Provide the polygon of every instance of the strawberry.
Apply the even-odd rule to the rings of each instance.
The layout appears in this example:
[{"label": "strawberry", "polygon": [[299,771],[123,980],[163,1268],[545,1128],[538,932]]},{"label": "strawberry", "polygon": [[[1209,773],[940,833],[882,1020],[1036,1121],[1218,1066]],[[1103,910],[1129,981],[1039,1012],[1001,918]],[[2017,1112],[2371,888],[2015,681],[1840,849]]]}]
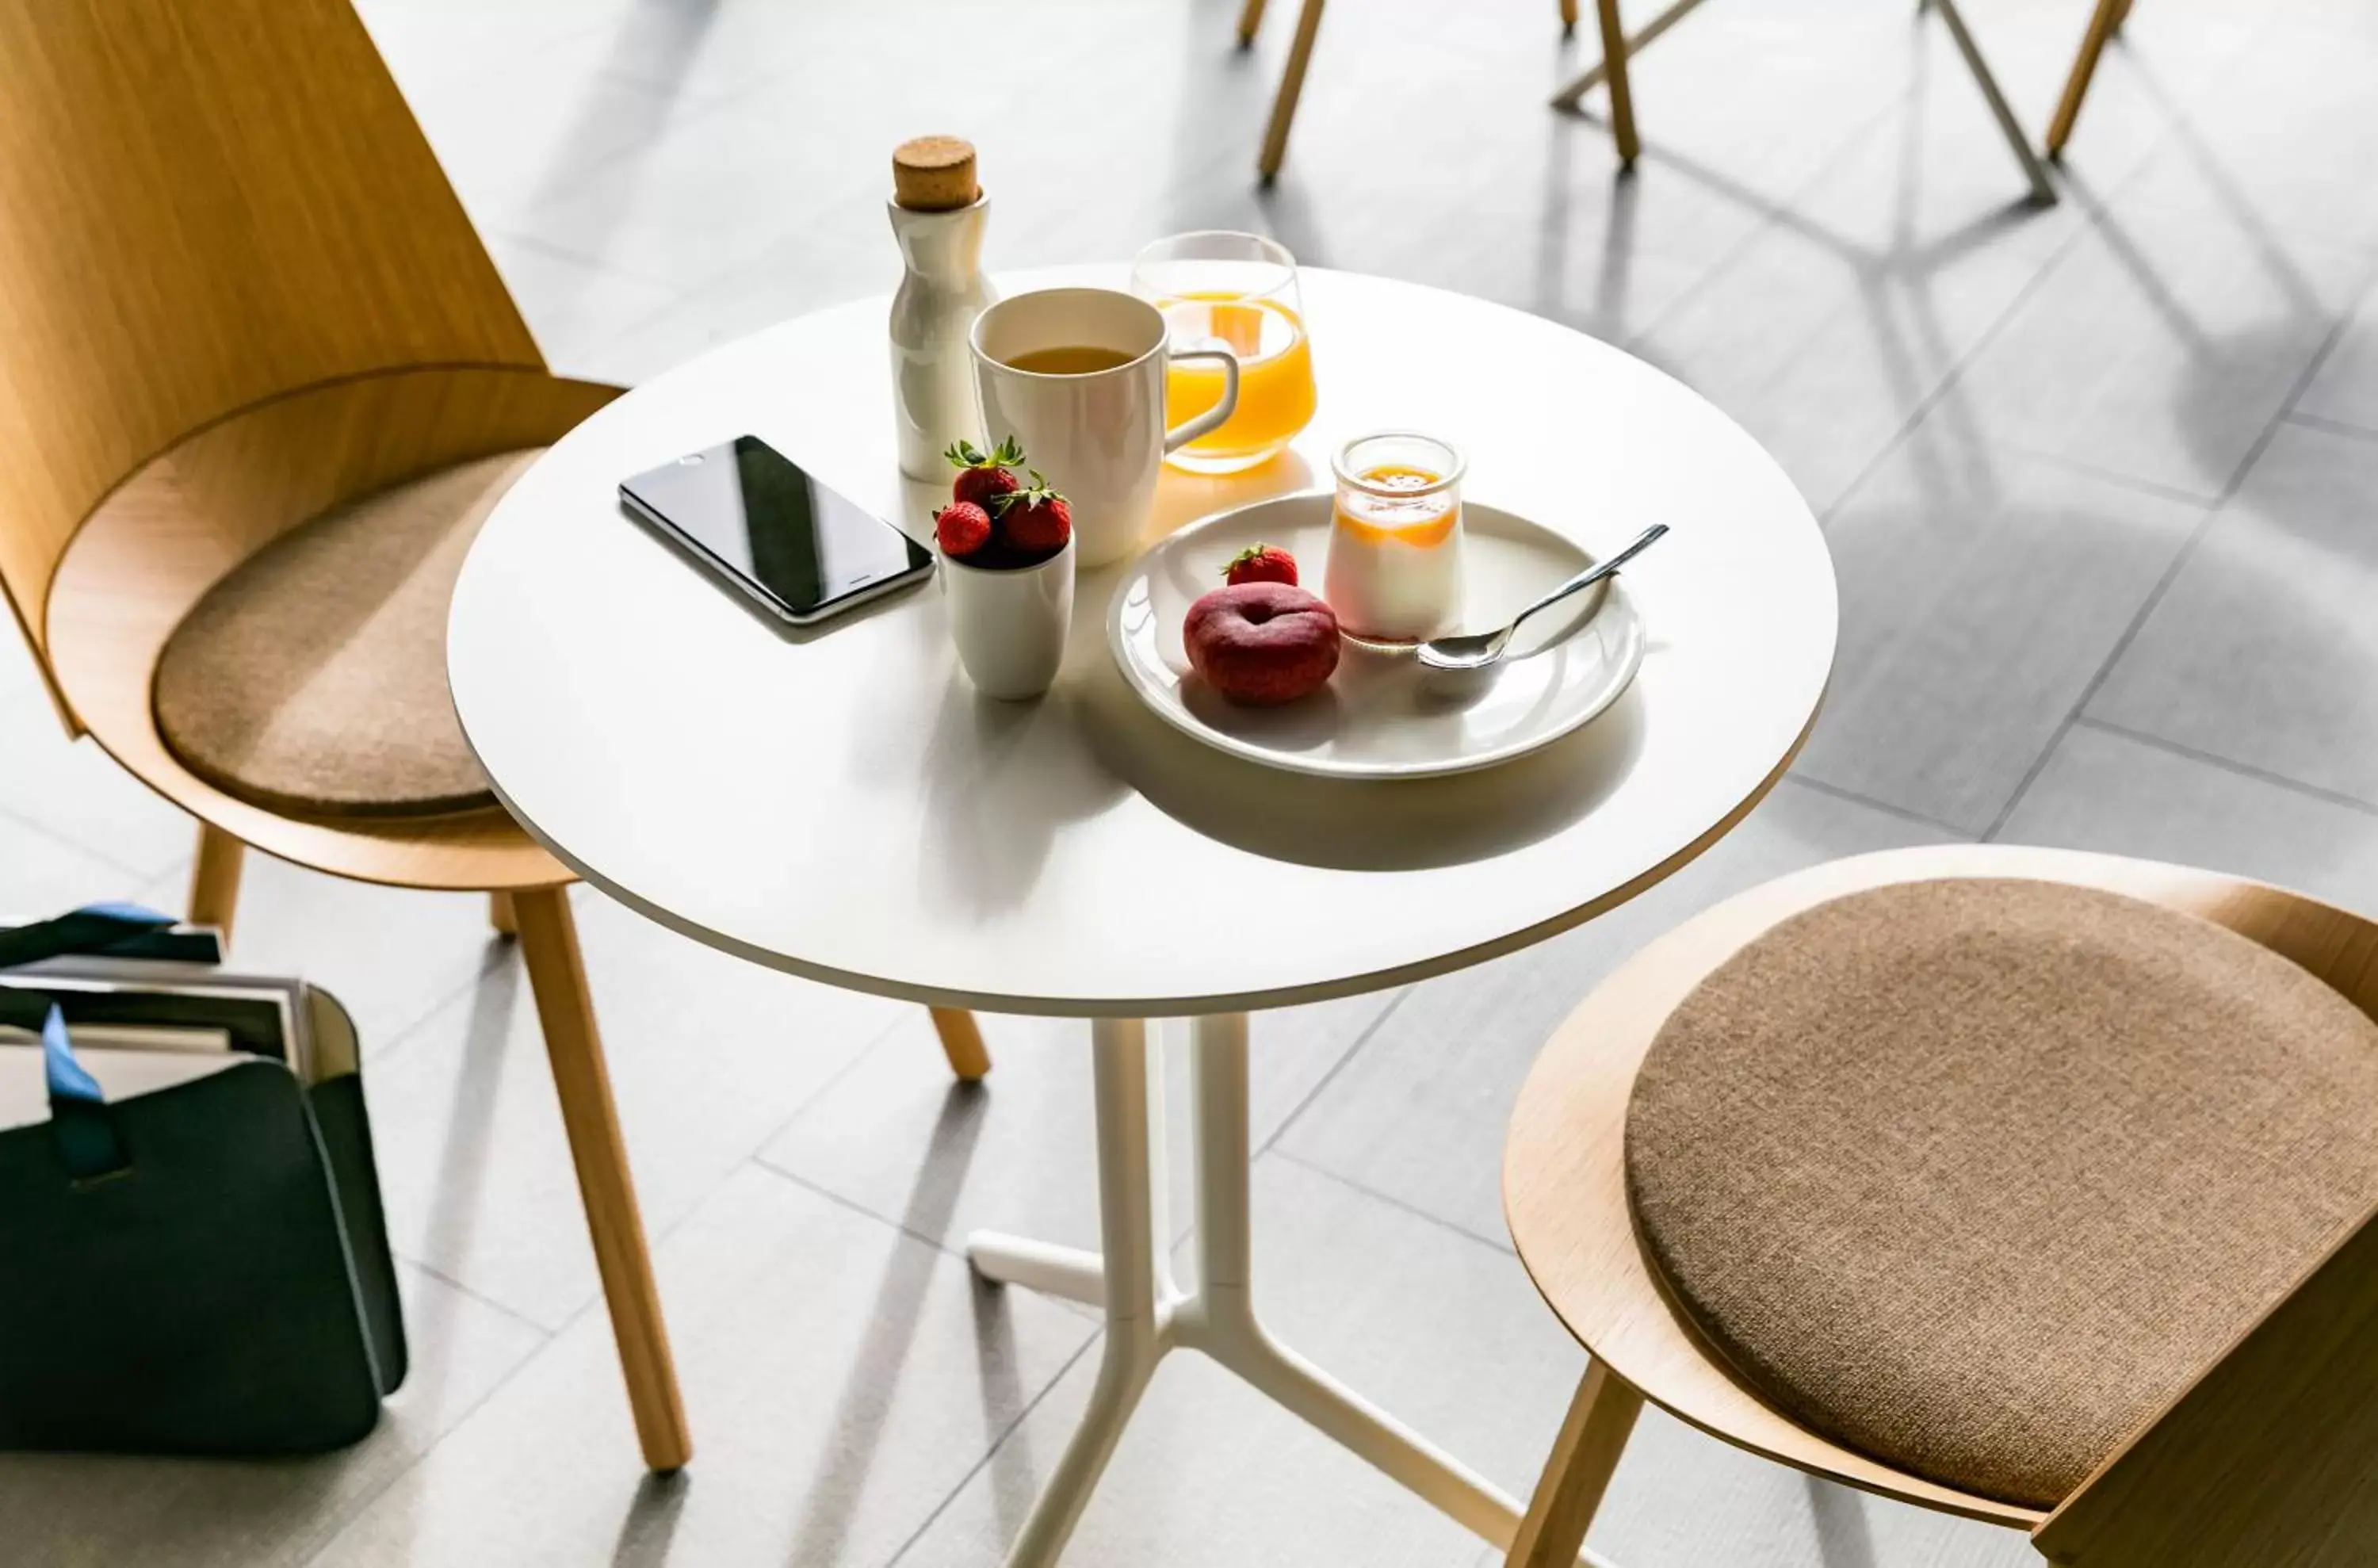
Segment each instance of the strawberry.
[{"label": "strawberry", "polygon": [[1025,452],[1011,434],[988,454],[964,440],[955,442],[943,454],[959,470],[953,483],[953,500],[990,509],[999,497],[1019,488],[1019,482],[1011,469],[1025,463]]},{"label": "strawberry", "polygon": [[1292,555],[1279,547],[1259,542],[1242,551],[1226,565],[1223,572],[1226,585],[1233,586],[1247,583],[1272,582],[1295,586],[1299,581],[1297,565]]},{"label": "strawberry", "polygon": [[973,502],[957,501],[935,513],[936,537],[944,554],[954,559],[965,559],[982,549],[990,542],[992,532],[991,519],[984,508]]},{"label": "strawberry", "polygon": [[1019,550],[1043,559],[1063,548],[1072,534],[1069,501],[1052,489],[1039,471],[1032,470],[1032,484],[997,498],[999,522],[1006,541]]}]

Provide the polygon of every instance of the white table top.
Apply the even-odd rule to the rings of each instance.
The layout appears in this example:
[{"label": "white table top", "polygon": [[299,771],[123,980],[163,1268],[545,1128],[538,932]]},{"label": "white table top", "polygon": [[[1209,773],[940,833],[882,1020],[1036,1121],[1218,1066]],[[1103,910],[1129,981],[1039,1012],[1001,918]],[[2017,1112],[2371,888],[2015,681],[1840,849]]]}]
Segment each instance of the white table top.
[{"label": "white table top", "polygon": [[[895,464],[883,299],[824,310],[723,346],[627,394],[563,439],[522,478],[488,520],[460,577],[448,633],[451,689],[467,736],[510,809],[586,880],[661,923],[746,958],[845,986],[931,1003],[1052,1015],[1173,1016],[1321,1000],[1450,971],[1539,940],[1640,891],[1721,835],[1780,774],[1812,719],[1832,665],[1838,611],[1830,559],[1816,523],[1784,473],[1747,435],[1694,392],[1627,354],[1534,316],[1423,286],[1307,268],[1302,280],[1320,392],[1319,415],[1291,453],[1249,475],[1206,480],[1167,472],[1152,532],[1264,496],[1327,484],[1329,451],[1351,435],[1386,427],[1441,431],[1469,452],[1467,494],[1571,532],[1601,554],[1658,520],[1675,531],[1626,578],[1651,633],[1641,674],[1611,711],[1544,752],[1476,775],[1364,784],[1279,774],[1211,751],[1146,712],[1114,671],[1101,623],[1119,568],[1083,576],[1064,671],[1047,698],[1018,706],[979,698],[958,669],[932,585],[796,637],[748,611],[619,511],[622,476],[749,431],[923,537],[944,489],[902,481]],[[1120,265],[1000,277],[1007,292],[1063,283],[1124,283]]]}]

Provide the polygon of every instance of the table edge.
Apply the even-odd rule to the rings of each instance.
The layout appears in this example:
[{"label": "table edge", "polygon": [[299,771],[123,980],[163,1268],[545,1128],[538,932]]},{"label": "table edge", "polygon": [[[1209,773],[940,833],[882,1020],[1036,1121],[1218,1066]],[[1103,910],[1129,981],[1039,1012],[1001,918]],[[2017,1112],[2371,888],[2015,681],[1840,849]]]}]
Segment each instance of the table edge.
[{"label": "table edge", "polygon": [[518,809],[490,772],[497,798],[516,823],[589,887],[663,928],[757,965],[853,992],[936,1007],[1025,1016],[1077,1019],[1168,1019],[1271,1010],[1365,995],[1454,972],[1524,950],[1632,900],[1696,860],[1727,835],[1767,798],[1789,770],[1814,730],[1831,684],[1831,671],[1796,737],[1771,768],[1735,806],[1684,846],[1627,881],[1573,908],[1493,939],[1390,968],[1321,982],[1256,991],[1167,996],[1063,997],[974,991],[915,983],[818,964],[753,944],[655,903],[606,878],[554,840]]}]

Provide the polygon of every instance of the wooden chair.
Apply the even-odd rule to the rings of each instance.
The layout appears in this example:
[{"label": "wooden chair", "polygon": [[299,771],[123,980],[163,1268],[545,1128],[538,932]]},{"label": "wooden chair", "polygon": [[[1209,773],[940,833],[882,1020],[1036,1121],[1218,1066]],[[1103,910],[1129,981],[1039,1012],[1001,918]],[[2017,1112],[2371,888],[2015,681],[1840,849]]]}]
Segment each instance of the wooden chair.
[{"label": "wooden chair", "polygon": [[[441,815],[299,815],[262,806],[196,775],[161,736],[151,679],[169,636],[212,585],[297,527],[361,497],[399,512],[440,475],[551,442],[619,393],[618,389],[552,376],[362,26],[342,0],[47,0],[0,7],[7,108],[0,116],[0,579],[64,720],[201,824],[189,914],[229,930],[246,846],[341,876],[414,888],[486,891],[498,930],[517,933],[533,985],[643,1454],[655,1471],[683,1465],[691,1444],[565,889],[571,874],[496,806]],[[990,1065],[970,1014],[935,1011],[945,1050],[961,1078],[979,1078]]]},{"label": "wooden chair", "polygon": [[[1618,0],[1595,0],[1603,58],[1600,63],[1565,86],[1551,101],[1555,109],[1574,113],[1592,88],[1606,84],[1614,140],[1621,170],[1631,170],[1641,152],[1629,72],[1629,60],[1701,5],[1704,0],[1675,0],[1629,38],[1624,30]],[[2034,202],[2044,207],[2057,202],[2057,193],[1964,20],[1956,0],[1924,0],[1941,18],[2023,174]],[[1259,176],[1268,186],[1279,174],[1326,0],[1304,0],[1259,154]],[[1265,8],[1265,0],[1246,0],[1237,27],[1242,48],[1252,42]],[[1579,16],[1578,0],[1559,0],[1564,38],[1573,33]],[[2100,14],[2112,7],[2127,8],[2128,0],[2101,0]]]},{"label": "wooden chair", "polygon": [[1939,878],[2016,878],[2118,893],[2212,921],[2293,961],[2367,1015],[2378,1018],[2378,924],[2299,894],[2216,873],[2097,855],[1994,846],[1954,846],[1889,852],[1837,862],[1767,884],[1712,909],[1650,946],[1604,983],[1567,1019],[1542,1054],[1517,1107],[1505,1154],[1506,1211],[1520,1255],[1544,1297],[1592,1357],[1507,1562],[1514,1565],[1572,1564],[1645,1400],[1739,1448],[1888,1498],[2025,1530],[2048,1561],[2090,1568],[2337,1568],[2378,1555],[2378,1216],[2363,1219],[2281,1299],[2053,1509],[2025,1507],[1939,1484],[1820,1437],[1740,1379],[1673,1297],[1632,1217],[1622,1148],[1632,1088],[1656,1034],[1707,975],[1785,919],[1845,895]]},{"label": "wooden chair", "polygon": [[2049,158],[2060,158],[2072,135],[2082,108],[2107,42],[2125,24],[2133,0],[2096,0],[2047,137],[2046,149]]}]

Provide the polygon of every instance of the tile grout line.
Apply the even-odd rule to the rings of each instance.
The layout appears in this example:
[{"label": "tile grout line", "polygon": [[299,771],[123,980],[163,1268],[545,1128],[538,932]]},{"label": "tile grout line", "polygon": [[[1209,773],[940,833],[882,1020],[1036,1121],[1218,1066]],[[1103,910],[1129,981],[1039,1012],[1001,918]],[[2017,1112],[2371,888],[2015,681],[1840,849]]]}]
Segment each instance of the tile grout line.
[{"label": "tile grout line", "polygon": [[[171,866],[154,871],[143,871],[117,859],[112,854],[86,844],[9,806],[0,804],[0,817],[54,845],[72,851],[133,879],[143,887],[159,880],[173,871]],[[186,857],[176,864],[187,864]]]},{"label": "tile grout line", "polygon": [[971,1266],[962,1248],[953,1248],[943,1239],[922,1233],[904,1222],[878,1212],[860,1202],[771,1161],[764,1153],[754,1153],[746,1163],[850,1212],[883,1225],[910,1239],[929,1247],[937,1253]]},{"label": "tile grout line", "polygon": [[2139,495],[2200,510],[2218,505],[2224,497],[2218,487],[2204,490],[2191,490],[2000,438],[1990,442],[1999,456],[2051,468]]},{"label": "tile grout line", "polygon": [[2106,733],[2351,811],[2378,817],[2378,803],[2319,786],[2112,721],[2082,713],[2073,719],[2074,727]]},{"label": "tile grout line", "polygon": [[1933,410],[1958,383],[1975,361],[2000,336],[2012,321],[2087,237],[2100,231],[2111,202],[2127,187],[2139,182],[2143,174],[2179,135],[2176,125],[2168,122],[2102,196],[2079,185],[2058,165],[2061,200],[2081,202],[2086,218],[2043,259],[2037,271],[2020,288],[2000,316],[1946,370],[1931,392],[1919,401],[1902,426],[1866,465],[1855,475],[1820,518],[1820,527],[1833,520],[1887,459],[1907,441]]},{"label": "tile grout line", "polygon": [[[1645,351],[1651,334],[1666,320],[1710,289],[1761,240],[1785,226],[1781,220],[1808,194],[1865,151],[1868,136],[1917,96],[1917,85],[1911,81],[1859,124],[1836,151],[1821,159],[1805,177],[1779,196],[1758,206],[1758,221],[1703,273],[1623,340],[1606,340],[1623,352],[1649,361]],[[1654,146],[1644,149],[1652,162],[1659,162],[1659,150]]]},{"label": "tile grout line", "polygon": [[2348,422],[2299,411],[2291,411],[2283,416],[2284,421],[2306,428],[2335,436],[2378,443],[2378,430]]},{"label": "tile grout line", "polygon": [[[2081,223],[2044,259],[2035,274],[2024,282],[2000,313],[1945,370],[1935,386],[1913,406],[1900,426],[1846,484],[1819,518],[1820,529],[1828,528],[1887,462],[1911,440],[1930,415],[1957,388],[1972,365],[1994,344],[2036,294],[2056,275],[2085,237],[2096,231],[2098,207],[2092,203],[2088,221]],[[1978,440],[1976,444],[1985,448],[2000,444]]]},{"label": "tile grout line", "polygon": [[1093,1348],[1100,1346],[1106,1335],[1102,1325],[1087,1337],[1083,1345],[1057,1369],[1041,1390],[1019,1412],[886,1561],[883,1568],[895,1568],[979,1475],[986,1469],[1039,1406]]},{"label": "tile grout line", "polygon": [[[887,1019],[876,1032],[869,1036],[846,1062],[830,1073],[759,1140],[749,1158],[758,1162],[769,1147],[787,1133],[865,1062],[876,1051],[909,1020],[897,1013]],[[977,1092],[988,1092],[976,1085]]]},{"label": "tile grout line", "polygon": [[2299,399],[2310,386],[2354,320],[2351,308],[2340,309],[2322,343],[2299,373],[2280,404],[2226,481],[2218,499],[2210,504],[2054,732],[1983,837],[1983,842],[1995,842],[2137,636],[2283,428]]},{"label": "tile grout line", "polygon": [[1399,988],[1385,1008],[1360,1031],[1356,1038],[1264,1140],[1254,1149],[1254,1159],[1272,1152],[1289,1131],[1397,1012],[1411,994],[1411,985]]},{"label": "tile grout line", "polygon": [[525,1313],[482,1292],[443,1269],[391,1245],[390,1253],[401,1261],[466,1297],[532,1330],[549,1344],[583,1310],[582,1306],[572,1310],[558,1328],[549,1328]]},{"label": "tile grout line", "polygon": [[[1982,836],[1982,842],[1995,842],[2061,746],[2067,736],[2150,617],[2223,511],[2225,503],[2216,503],[2204,511],[2098,667]],[[2269,436],[2267,430],[2252,450],[2258,457]]]},{"label": "tile grout line", "polygon": [[1873,809],[1913,824],[1950,834],[1961,841],[1974,841],[1973,830],[1795,771],[1786,771],[1782,781],[1797,785],[1829,797]]},{"label": "tile grout line", "polygon": [[1507,1258],[1517,1254],[1509,1244],[1483,1236],[1458,1223],[1428,1212],[1410,1202],[1376,1189],[1358,1180],[1283,1150],[1272,1153],[1277,1158],[1476,1245]]},{"label": "tile grout line", "polygon": [[[562,1330],[540,1331],[544,1340],[492,1383],[387,1477],[384,1482],[356,1497],[314,1539],[299,1568],[312,1568],[335,1548],[343,1535],[376,1503],[411,1476],[483,1409],[542,1357],[558,1350]],[[477,1300],[487,1300],[439,1272],[417,1263],[414,1264]],[[506,1315],[535,1328],[534,1323],[497,1303],[486,1302]],[[582,1309],[563,1322],[563,1330],[582,1314]],[[382,1420],[387,1419],[383,1402]]]}]

